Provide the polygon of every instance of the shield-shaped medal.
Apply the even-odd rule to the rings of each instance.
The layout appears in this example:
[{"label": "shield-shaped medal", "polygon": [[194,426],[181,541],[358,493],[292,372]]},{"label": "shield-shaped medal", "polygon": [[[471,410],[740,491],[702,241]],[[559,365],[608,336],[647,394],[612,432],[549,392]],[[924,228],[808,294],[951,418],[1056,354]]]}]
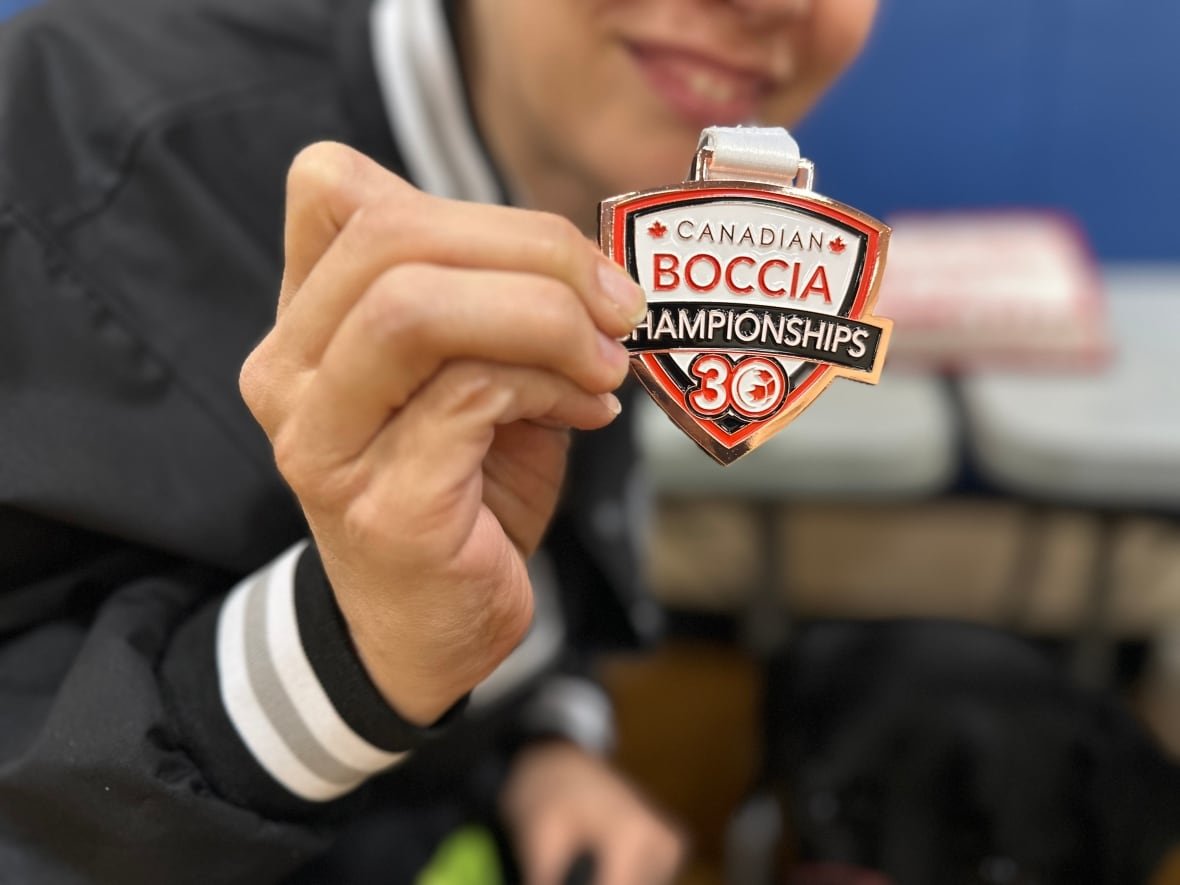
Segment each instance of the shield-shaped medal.
[{"label": "shield-shaped medal", "polygon": [[708,155],[698,154],[693,180],[674,186],[611,198],[601,203],[600,242],[606,255],[621,264],[648,293],[648,312],[624,343],[632,353],[632,368],[642,384],[672,420],[715,460],[726,465],[760,445],[800,414],[837,376],[876,384],[888,343],[892,322],[872,315],[887,248],[889,228],[870,216],[810,190],[810,165],[796,157],[793,165],[803,173],[789,185],[730,177],[708,178]]}]

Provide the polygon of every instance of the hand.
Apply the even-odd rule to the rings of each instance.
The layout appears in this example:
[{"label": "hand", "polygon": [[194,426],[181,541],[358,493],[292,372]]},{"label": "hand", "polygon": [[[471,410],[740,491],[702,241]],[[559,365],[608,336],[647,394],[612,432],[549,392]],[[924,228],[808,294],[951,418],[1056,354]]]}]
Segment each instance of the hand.
[{"label": "hand", "polygon": [[619,409],[611,391],[624,380],[629,358],[616,338],[626,334],[642,310],[642,291],[571,225],[556,216],[429,197],[348,147],[322,143],[302,151],[289,172],[286,230],[286,263],[275,326],[245,362],[241,375],[242,396],[272,441],[278,468],[298,498],[362,660],[384,697],[410,721],[427,725],[490,673],[521,639],[531,620],[532,597],[525,566],[551,515],[564,471],[568,428],[593,429],[609,424]]},{"label": "hand", "polygon": [[574,745],[557,740],[524,748],[517,756],[501,796],[501,810],[514,838],[527,885],[560,885],[578,856],[588,851],[596,858],[596,885],[657,885],[671,881],[682,863],[685,851],[683,839],[604,763]]}]

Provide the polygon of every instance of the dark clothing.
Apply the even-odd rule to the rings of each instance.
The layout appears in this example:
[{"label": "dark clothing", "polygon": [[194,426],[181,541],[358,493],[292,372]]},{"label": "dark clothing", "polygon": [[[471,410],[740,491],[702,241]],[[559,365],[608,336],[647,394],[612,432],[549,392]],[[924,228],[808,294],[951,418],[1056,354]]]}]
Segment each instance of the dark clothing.
[{"label": "dark clothing", "polygon": [[[327,848],[337,823],[356,812],[368,792],[397,793],[381,778],[344,799],[319,803],[302,800],[271,779],[237,738],[218,694],[214,639],[219,608],[231,586],[307,534],[297,504],[276,473],[270,447],[236,392],[238,367],[272,322],[280,273],[285,170],[302,146],[324,139],[346,142],[404,174],[374,78],[366,3],[353,0],[110,0],[46,3],[0,28],[0,882],[275,882]],[[632,452],[629,429],[623,421],[576,444],[565,501],[546,542],[562,581],[573,634],[614,645],[635,640],[640,601],[634,557],[621,526],[592,516],[619,513]],[[303,643],[316,674],[351,728],[381,750],[402,750],[412,742],[363,676],[321,573],[307,553],[296,576],[296,608],[322,612]]]}]

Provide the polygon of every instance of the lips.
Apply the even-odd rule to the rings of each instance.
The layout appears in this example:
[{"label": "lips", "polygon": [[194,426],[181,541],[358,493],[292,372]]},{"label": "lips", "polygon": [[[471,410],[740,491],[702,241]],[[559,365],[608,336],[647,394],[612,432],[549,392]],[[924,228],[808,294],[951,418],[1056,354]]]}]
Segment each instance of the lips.
[{"label": "lips", "polygon": [[633,44],[627,47],[649,86],[671,111],[696,128],[712,125],[733,125],[752,121],[763,98],[774,85],[772,78],[760,72],[735,66],[692,51],[651,45]]}]

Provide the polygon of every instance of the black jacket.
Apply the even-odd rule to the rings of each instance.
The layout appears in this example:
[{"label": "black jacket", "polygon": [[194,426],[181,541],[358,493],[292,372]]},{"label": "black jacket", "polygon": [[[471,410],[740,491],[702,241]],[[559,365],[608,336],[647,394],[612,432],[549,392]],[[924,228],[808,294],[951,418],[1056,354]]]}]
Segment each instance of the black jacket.
[{"label": "black jacket", "polygon": [[[0,882],[265,882],[280,879],[318,853],[374,789],[397,801],[397,772],[334,801],[307,801],[276,782],[240,738],[218,692],[217,623],[228,589],[307,534],[298,507],[274,469],[271,450],[236,393],[240,362],[272,322],[280,270],[285,170],[301,147],[324,138],[348,143],[404,174],[374,73],[365,0],[106,0],[100,3],[50,1],[0,27]],[[581,642],[629,643],[649,630],[653,614],[639,592],[623,503],[632,455],[629,427],[622,421],[576,442],[564,503],[545,543],[559,575],[570,630]],[[295,595],[304,652],[329,698],[352,731],[383,752],[407,749],[422,739],[385,707],[361,670],[312,550],[299,559]]]}]

